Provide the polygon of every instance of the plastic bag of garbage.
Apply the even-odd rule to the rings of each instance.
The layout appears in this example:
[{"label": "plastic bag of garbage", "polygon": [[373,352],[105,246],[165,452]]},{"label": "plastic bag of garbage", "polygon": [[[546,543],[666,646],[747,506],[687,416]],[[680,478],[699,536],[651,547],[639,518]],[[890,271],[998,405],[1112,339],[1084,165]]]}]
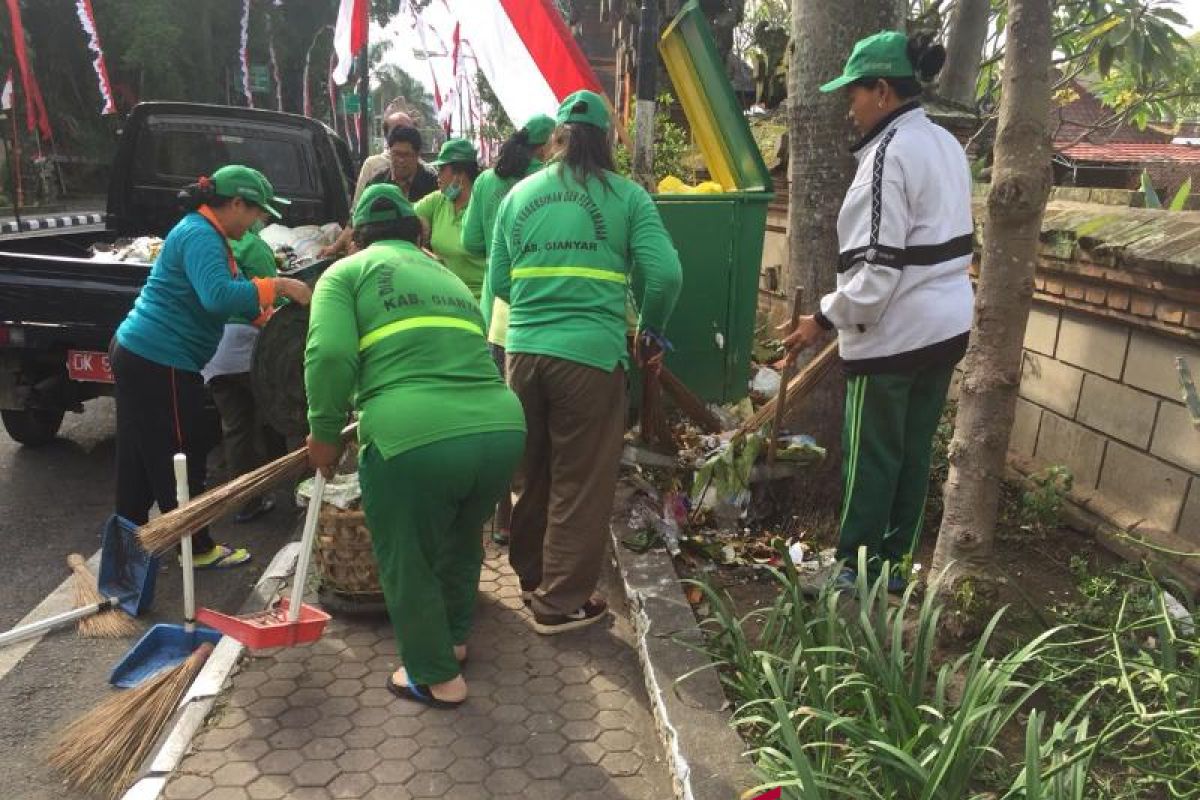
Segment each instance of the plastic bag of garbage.
[{"label": "plastic bag of garbage", "polygon": [[768,399],[778,394],[782,380],[779,372],[768,367],[760,367],[750,382],[750,392]]},{"label": "plastic bag of garbage", "polygon": [[[357,472],[345,474],[338,474],[331,480],[327,482],[323,498],[323,503],[331,504],[342,510],[348,510],[357,506],[361,497],[361,490]],[[313,478],[309,478],[301,482],[296,488],[296,504],[301,507],[307,507],[308,502],[312,495]]]},{"label": "plastic bag of garbage", "polygon": [[728,521],[739,519],[744,515],[751,499],[750,478],[753,466],[763,447],[764,437],[757,433],[745,437],[734,443],[725,443],[695,474],[693,486],[692,502],[704,510],[710,511],[719,518]]},{"label": "plastic bag of garbage", "polygon": [[777,459],[806,466],[821,462],[826,454],[826,449],[817,445],[816,441],[809,435],[790,435],[779,438],[776,455]]}]

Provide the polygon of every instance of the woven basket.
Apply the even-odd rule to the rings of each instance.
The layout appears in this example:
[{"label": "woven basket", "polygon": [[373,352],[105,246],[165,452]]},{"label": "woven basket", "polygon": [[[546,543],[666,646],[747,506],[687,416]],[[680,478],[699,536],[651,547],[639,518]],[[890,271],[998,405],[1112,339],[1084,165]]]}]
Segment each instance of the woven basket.
[{"label": "woven basket", "polygon": [[317,573],[321,579],[322,587],[342,595],[372,599],[380,597],[382,593],[377,565],[363,511],[359,508],[343,510],[326,502],[320,511],[314,556]]}]

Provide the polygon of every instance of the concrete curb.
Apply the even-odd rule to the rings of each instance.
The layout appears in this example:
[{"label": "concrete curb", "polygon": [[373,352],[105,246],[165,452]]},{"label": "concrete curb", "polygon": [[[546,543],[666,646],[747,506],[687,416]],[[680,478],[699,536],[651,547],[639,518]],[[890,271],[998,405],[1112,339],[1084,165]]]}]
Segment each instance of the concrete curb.
[{"label": "concrete curb", "polygon": [[700,644],[704,636],[684,595],[671,558],[666,552],[654,550],[636,555],[620,543],[631,531],[623,522],[614,521],[610,527],[615,557],[629,602],[642,667],[655,721],[671,768],[677,797],[681,800],[731,800],[757,784],[750,761],[743,756],[747,747],[731,726],[726,697],[715,672],[709,668],[678,684],[680,677],[712,663],[706,656],[683,643]]},{"label": "concrete curb", "polygon": [[[123,800],[157,800],[190,747],[192,741],[210,715],[223,688],[238,665],[245,647],[229,636],[223,636],[181,702],[175,714],[175,723],[150,761],[146,774],[123,795]],[[262,610],[272,604],[294,569],[300,546],[298,542],[291,542],[279,550],[238,613],[244,614]]]}]

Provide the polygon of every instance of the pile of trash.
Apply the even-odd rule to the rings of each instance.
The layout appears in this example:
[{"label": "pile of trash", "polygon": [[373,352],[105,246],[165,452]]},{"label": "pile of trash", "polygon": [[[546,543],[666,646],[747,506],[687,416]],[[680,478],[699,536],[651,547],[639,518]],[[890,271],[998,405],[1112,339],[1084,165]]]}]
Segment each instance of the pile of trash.
[{"label": "pile of trash", "polygon": [[[291,228],[277,224],[267,225],[259,235],[274,253],[280,270],[288,270],[303,266],[317,259],[321,250],[336,241],[343,228],[337,222],[320,226],[310,225]],[[100,243],[92,245],[90,258],[94,261],[151,264],[156,260],[163,246],[163,239],[159,237],[145,236],[129,239],[118,239],[114,244]]]},{"label": "pile of trash", "polygon": [[113,244],[102,243],[92,244],[90,260],[108,262],[129,262],[149,264],[155,261],[163,245],[163,240],[159,237],[146,236],[132,239],[119,239]]},{"label": "pile of trash", "polygon": [[833,548],[820,548],[809,542],[809,532],[798,527],[794,517],[780,525],[757,527],[725,524],[696,504],[695,497],[674,484],[661,490],[637,474],[627,474],[623,479],[633,490],[622,512],[627,522],[629,533],[621,542],[630,551],[641,553],[662,546],[673,557],[681,559],[698,572],[710,571],[719,567],[761,569],[780,566],[787,557],[800,571],[815,572],[829,566],[835,560]]},{"label": "pile of trash", "polygon": [[277,224],[268,225],[259,235],[274,251],[282,269],[292,269],[303,265],[316,259],[323,248],[334,243],[342,231],[342,227],[335,222],[320,226],[310,225],[291,228]]}]

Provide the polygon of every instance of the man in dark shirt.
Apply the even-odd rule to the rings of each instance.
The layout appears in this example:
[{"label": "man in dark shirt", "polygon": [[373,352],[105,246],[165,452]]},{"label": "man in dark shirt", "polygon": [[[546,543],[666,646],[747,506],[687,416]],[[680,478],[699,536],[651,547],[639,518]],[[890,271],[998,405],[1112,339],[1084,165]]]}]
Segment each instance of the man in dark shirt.
[{"label": "man in dark shirt", "polygon": [[[420,132],[413,127],[398,127],[390,129],[387,140],[387,150],[390,166],[366,182],[365,186],[387,183],[395,185],[406,197],[410,203],[415,203],[426,195],[438,190],[437,177],[422,165],[420,158],[422,142]],[[336,242],[321,251],[321,257],[341,256],[347,253],[352,235],[352,227],[347,225]]]}]

